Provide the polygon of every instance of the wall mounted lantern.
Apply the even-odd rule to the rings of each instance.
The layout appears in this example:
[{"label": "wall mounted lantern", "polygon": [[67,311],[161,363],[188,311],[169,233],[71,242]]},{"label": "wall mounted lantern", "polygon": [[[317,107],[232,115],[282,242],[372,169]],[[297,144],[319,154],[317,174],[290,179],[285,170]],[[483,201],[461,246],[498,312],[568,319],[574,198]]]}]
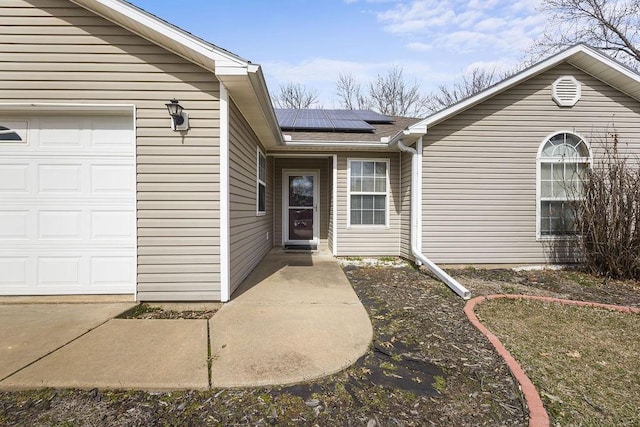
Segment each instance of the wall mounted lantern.
[{"label": "wall mounted lantern", "polygon": [[169,103],[165,104],[168,110],[171,117],[171,124],[172,130],[177,131],[184,131],[189,129],[189,120],[188,113],[184,111],[184,109],[179,103],[178,99],[172,99]]}]

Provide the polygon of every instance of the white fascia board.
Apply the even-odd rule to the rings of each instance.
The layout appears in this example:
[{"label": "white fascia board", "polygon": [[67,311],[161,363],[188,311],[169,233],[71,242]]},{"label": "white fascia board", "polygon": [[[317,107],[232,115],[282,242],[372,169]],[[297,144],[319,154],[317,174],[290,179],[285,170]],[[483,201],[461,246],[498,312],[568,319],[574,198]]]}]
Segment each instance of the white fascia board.
[{"label": "white fascia board", "polygon": [[310,140],[308,141],[286,141],[283,145],[290,147],[309,147],[326,148],[330,149],[335,148],[349,148],[354,149],[363,148],[369,149],[373,148],[380,149],[389,149],[389,143],[377,142],[366,143],[354,141],[334,141],[328,140],[324,141],[320,140]]},{"label": "white fascia board", "polygon": [[207,42],[141,9],[121,0],[69,0],[74,3],[86,8],[103,17],[133,32],[142,36],[132,26],[127,24],[127,19],[132,21],[152,31],[156,36],[151,41],[169,49],[174,50],[163,42],[162,38],[167,38],[192,51],[205,56],[217,62],[221,61],[246,67],[247,61]]},{"label": "white fascia board", "polygon": [[593,58],[637,81],[640,82],[640,77],[616,61],[597,51],[583,44],[579,44],[565,50],[520,72],[509,78],[475,95],[449,107],[411,126],[408,129],[428,128],[462,112],[490,98],[535,76],[552,68],[565,61],[571,63],[570,58],[578,54],[583,54]]},{"label": "white fascia board", "polygon": [[216,67],[215,71],[216,75],[222,77],[222,76],[226,77],[239,76],[243,77],[248,75],[248,71],[247,67],[226,63],[222,63],[216,62]]},{"label": "white fascia board", "polygon": [[260,66],[256,64],[248,64],[247,70],[250,82],[258,99],[261,108],[265,115],[265,118],[278,145],[283,144],[284,138],[275,113],[264,75]]}]

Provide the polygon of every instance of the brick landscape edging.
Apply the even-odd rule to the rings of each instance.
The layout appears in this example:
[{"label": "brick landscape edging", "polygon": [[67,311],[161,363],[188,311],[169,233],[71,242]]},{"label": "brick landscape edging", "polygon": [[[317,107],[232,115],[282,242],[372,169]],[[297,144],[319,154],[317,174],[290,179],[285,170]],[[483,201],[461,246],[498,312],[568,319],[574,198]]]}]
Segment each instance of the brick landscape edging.
[{"label": "brick landscape edging", "polygon": [[550,297],[506,294],[493,294],[495,295],[482,296],[471,299],[465,306],[464,311],[471,323],[481,332],[487,337],[498,353],[505,361],[519,384],[528,406],[529,410],[529,427],[548,427],[550,423],[548,415],[544,407],[541,399],[535,387],[520,365],[502,344],[499,339],[482,324],[477,317],[474,310],[476,305],[486,300],[502,298],[511,299],[527,299],[553,303],[600,308],[628,313],[640,313],[640,308],[629,307],[581,301],[569,300]]}]

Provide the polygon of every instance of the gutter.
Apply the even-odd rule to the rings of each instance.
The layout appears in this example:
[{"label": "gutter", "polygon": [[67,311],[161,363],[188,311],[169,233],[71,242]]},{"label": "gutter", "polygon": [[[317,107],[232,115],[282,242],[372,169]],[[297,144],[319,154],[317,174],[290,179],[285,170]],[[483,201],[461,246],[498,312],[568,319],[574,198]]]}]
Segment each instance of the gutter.
[{"label": "gutter", "polygon": [[417,261],[423,264],[435,275],[457,294],[466,300],[471,298],[471,292],[453,278],[428,258],[422,254],[418,247],[418,242],[420,229],[418,221],[420,213],[420,207],[418,203],[418,185],[421,180],[421,172],[418,167],[418,153],[415,149],[405,146],[400,138],[393,141],[401,151],[411,153],[412,157],[411,181],[411,250],[413,255]]}]

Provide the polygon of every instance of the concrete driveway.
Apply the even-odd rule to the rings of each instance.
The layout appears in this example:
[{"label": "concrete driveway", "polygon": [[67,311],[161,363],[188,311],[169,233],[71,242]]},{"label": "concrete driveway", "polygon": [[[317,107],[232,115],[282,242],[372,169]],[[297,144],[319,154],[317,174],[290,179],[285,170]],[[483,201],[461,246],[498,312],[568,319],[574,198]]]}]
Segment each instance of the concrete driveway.
[{"label": "concrete driveway", "polygon": [[30,365],[79,337],[132,307],[135,303],[111,303],[107,304],[0,304],[0,372],[0,382],[20,370]]},{"label": "concrete driveway", "polygon": [[214,387],[244,387],[295,383],[332,374],[352,364],[368,350],[373,332],[367,313],[335,259],[329,254],[289,254],[277,248],[270,252],[235,294],[232,301],[224,306],[210,319],[182,319],[160,320],[113,318],[135,305],[135,303],[27,304],[0,304],[0,390],[13,390],[43,388],[94,388],[160,390],[191,389],[204,390]]},{"label": "concrete driveway", "polygon": [[91,388],[160,390],[189,389],[209,389],[207,358],[207,320],[155,320],[113,319],[118,315],[135,306],[134,303],[86,304],[24,304],[0,305],[0,390],[16,390],[48,387],[55,388]]}]

